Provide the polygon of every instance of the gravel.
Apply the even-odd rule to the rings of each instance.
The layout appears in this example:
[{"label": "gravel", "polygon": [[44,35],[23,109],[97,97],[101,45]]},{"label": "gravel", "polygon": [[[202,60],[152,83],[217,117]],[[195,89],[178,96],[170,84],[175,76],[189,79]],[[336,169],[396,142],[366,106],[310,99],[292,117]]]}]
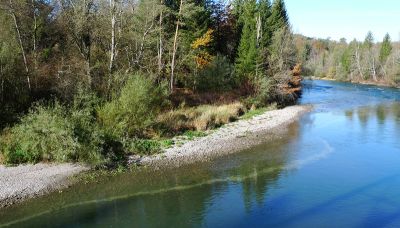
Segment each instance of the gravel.
[{"label": "gravel", "polygon": [[88,169],[88,167],[77,164],[65,163],[67,164],[46,164],[22,165],[15,167],[7,167],[0,165],[0,208],[8,206],[27,199],[37,197],[53,191],[59,190],[66,187],[71,184],[68,178],[69,177]]},{"label": "gravel", "polygon": [[269,111],[265,113],[248,120],[241,120],[228,124],[221,128],[206,136],[187,142],[182,145],[173,147],[158,155],[140,158],[134,157],[135,163],[142,165],[159,167],[166,166],[179,166],[184,164],[211,160],[216,157],[225,155],[243,150],[262,143],[274,137],[271,136],[283,134],[287,126],[295,121],[303,114],[311,110],[312,106],[303,106],[297,105],[278,110]]},{"label": "gravel", "polygon": [[[131,161],[143,165],[158,167],[180,166],[184,164],[210,160],[216,157],[243,150],[264,142],[273,135],[282,134],[288,125],[298,119],[302,114],[311,110],[311,106],[293,106],[279,110],[269,111],[263,114],[248,120],[241,120],[228,124],[206,136],[190,141],[185,142],[183,145],[177,146],[167,149],[164,153],[153,156],[143,157],[132,156]],[[71,183],[70,177],[88,169],[89,167],[77,164],[41,164],[32,165],[22,165],[15,167],[7,167],[0,165],[0,208],[8,206],[32,198],[39,196],[68,187]]]}]

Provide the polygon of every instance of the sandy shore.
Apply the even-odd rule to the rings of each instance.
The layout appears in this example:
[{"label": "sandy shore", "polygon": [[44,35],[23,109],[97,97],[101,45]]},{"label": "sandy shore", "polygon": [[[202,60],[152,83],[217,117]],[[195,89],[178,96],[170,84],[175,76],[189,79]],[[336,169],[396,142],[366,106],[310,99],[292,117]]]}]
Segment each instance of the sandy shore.
[{"label": "sandy shore", "polygon": [[[142,165],[158,167],[168,167],[201,161],[206,161],[214,158],[246,149],[264,142],[274,134],[284,134],[287,125],[298,119],[305,112],[311,110],[311,106],[292,106],[279,110],[269,111],[263,114],[248,120],[241,120],[226,125],[214,131],[207,136],[186,142],[182,145],[167,149],[164,153],[154,156],[138,158],[133,156],[131,160]],[[34,165],[22,165],[15,167],[10,167],[0,166],[0,208],[4,207],[35,197],[64,188],[71,184],[69,177],[70,177],[90,168],[76,164],[38,164]]]},{"label": "sandy shore", "polygon": [[88,169],[88,167],[76,164],[37,164],[35,165],[22,165],[15,167],[10,167],[0,166],[0,208],[3,207],[8,206],[27,199],[43,195],[47,193],[67,187],[70,183],[67,178]]},{"label": "sandy shore", "polygon": [[286,130],[286,126],[298,119],[301,115],[311,110],[311,106],[292,106],[279,110],[269,111],[265,113],[248,120],[242,120],[228,124],[223,127],[204,137],[198,138],[192,141],[187,142],[182,145],[167,149],[165,153],[159,154],[154,156],[137,159],[136,163],[143,165],[160,167],[167,166],[179,166],[184,164],[210,160],[216,157],[244,150],[264,142],[274,135],[278,135],[282,133]]}]

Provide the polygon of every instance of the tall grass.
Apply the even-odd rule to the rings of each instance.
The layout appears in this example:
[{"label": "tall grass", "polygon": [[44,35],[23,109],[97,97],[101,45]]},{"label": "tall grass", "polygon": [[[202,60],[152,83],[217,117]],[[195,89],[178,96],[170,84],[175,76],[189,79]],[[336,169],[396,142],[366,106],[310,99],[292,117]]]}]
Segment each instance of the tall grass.
[{"label": "tall grass", "polygon": [[183,108],[171,111],[161,115],[157,118],[158,128],[164,133],[173,134],[190,130],[202,131],[215,128],[227,123],[237,120],[245,111],[245,107],[239,102],[230,104],[218,106],[210,105],[204,105],[196,107],[190,108]]}]

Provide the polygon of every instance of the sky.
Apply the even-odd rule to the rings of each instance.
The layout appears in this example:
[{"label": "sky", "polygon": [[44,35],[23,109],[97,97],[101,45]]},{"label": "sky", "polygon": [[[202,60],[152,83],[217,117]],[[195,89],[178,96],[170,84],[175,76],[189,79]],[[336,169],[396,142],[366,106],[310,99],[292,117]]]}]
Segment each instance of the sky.
[{"label": "sky", "polygon": [[372,31],[376,41],[381,41],[386,33],[389,33],[393,41],[398,41],[400,37],[400,0],[287,0],[285,1],[291,24],[295,33],[300,33],[307,36],[317,38],[330,38],[334,40],[338,40],[343,37],[350,41],[355,38],[363,41],[368,31]]}]

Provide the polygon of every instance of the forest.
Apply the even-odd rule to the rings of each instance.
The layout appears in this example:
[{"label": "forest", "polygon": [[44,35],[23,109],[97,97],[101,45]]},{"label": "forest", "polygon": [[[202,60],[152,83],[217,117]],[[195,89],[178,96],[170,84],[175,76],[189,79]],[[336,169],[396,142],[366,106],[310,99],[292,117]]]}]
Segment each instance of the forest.
[{"label": "forest", "polygon": [[[46,161],[79,161],[100,164],[117,161],[129,154],[151,154],[172,143],[170,138],[179,134],[195,136],[206,130],[214,128],[272,105],[282,106],[295,102],[299,94],[299,75],[301,71],[302,50],[296,47],[296,37],[291,30],[289,19],[283,0],[235,0],[230,3],[208,0],[6,0],[0,0],[0,130],[0,163],[10,164]],[[338,47],[342,44],[324,43],[323,48],[314,56],[316,63],[321,54],[328,56],[328,46]],[[312,57],[307,57],[307,62],[310,66]],[[370,53],[377,48],[371,44]]]},{"label": "forest", "polygon": [[295,42],[300,57],[299,61],[303,63],[304,74],[311,75],[318,77],[339,80],[393,86],[398,87],[400,80],[400,47],[398,42],[392,42],[389,34],[385,35],[382,41],[376,41],[372,32],[368,32],[364,41],[353,40],[349,43],[343,38],[339,41],[327,39],[316,39],[305,37],[300,35],[296,35]]}]

